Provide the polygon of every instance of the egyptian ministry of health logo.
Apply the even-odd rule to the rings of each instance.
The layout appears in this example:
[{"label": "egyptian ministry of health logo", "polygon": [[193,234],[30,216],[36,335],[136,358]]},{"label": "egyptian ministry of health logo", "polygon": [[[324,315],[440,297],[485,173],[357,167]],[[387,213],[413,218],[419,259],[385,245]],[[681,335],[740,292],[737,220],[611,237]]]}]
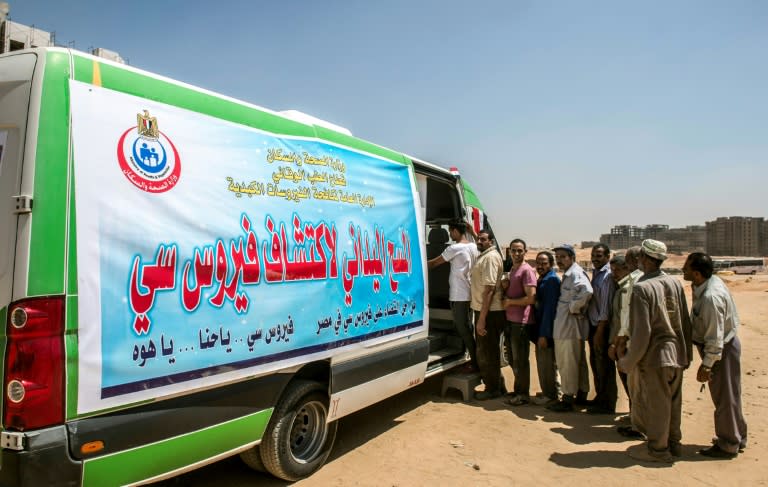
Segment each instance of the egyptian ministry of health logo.
[{"label": "egyptian ministry of health logo", "polygon": [[138,188],[146,192],[157,193],[168,191],[177,184],[181,173],[181,163],[178,151],[172,142],[159,129],[156,117],[151,117],[148,111],[144,109],[143,114],[137,114],[137,125],[126,130],[119,139],[117,150],[117,156],[121,170],[128,180]]}]

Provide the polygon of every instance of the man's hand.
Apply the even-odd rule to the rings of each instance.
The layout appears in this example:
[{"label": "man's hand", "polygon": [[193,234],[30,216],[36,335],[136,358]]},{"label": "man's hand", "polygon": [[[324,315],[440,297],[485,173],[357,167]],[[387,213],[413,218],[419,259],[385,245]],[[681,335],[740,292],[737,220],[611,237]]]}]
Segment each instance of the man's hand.
[{"label": "man's hand", "polygon": [[620,359],[616,364],[617,370],[623,373],[627,374],[628,372],[623,366],[623,365]]},{"label": "man's hand", "polygon": [[605,330],[606,322],[602,321],[598,323],[595,334],[593,340],[596,351],[601,352],[605,346],[606,342],[605,334]]},{"label": "man's hand", "polygon": [[548,347],[548,341],[546,337],[539,337],[537,343],[538,347],[541,349],[547,349]]},{"label": "man's hand", "polygon": [[475,330],[477,335],[481,336],[485,336],[487,333],[485,319],[484,317],[479,317],[477,322],[475,325]]},{"label": "man's hand", "polygon": [[615,340],[616,350],[616,354],[619,359],[626,355],[627,347],[628,337],[624,336],[617,336]]},{"label": "man's hand", "polygon": [[700,365],[697,372],[697,376],[696,378],[698,382],[702,382],[702,383],[710,381],[711,377],[711,368],[707,367],[703,365]]}]

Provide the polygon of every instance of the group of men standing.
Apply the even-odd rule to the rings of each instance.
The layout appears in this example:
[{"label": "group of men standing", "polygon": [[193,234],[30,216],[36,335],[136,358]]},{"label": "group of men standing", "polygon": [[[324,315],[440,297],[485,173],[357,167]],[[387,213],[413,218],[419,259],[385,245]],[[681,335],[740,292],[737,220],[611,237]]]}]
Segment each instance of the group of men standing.
[{"label": "group of men standing", "polygon": [[[474,244],[467,237],[467,226],[462,223],[450,226],[450,234],[455,243],[427,264],[432,268],[447,262],[451,263],[450,298],[456,328],[473,358],[468,369],[479,371],[486,388],[475,395],[476,400],[488,400],[508,394],[501,373],[500,341],[503,337],[515,382],[505,402],[515,407],[532,402],[557,412],[569,412],[582,405],[591,414],[615,414],[618,392],[616,371],[629,398],[631,424],[617,429],[625,437],[647,440],[644,448],[629,451],[631,456],[645,461],[670,462],[681,455],[681,416],[683,371],[690,366],[694,344],[703,360],[695,378],[708,385],[715,408],[715,436],[712,446],[698,452],[706,457],[732,459],[746,447],[747,427],[741,409],[739,319],[729,289],[713,272],[712,258],[702,253],[690,253],[684,267],[684,279],[693,283],[693,307],[689,310],[681,282],[660,269],[667,256],[666,245],[650,238],[622,255],[613,255],[605,244],[594,245],[591,252],[593,270],[591,278],[577,262],[574,248],[567,244],[536,254],[535,269],[526,262],[527,243],[517,238],[508,247],[507,272],[491,231],[485,228],[476,234]],[[530,397],[530,342],[534,344],[541,394]],[[592,400],[588,400],[590,367],[596,391]],[[554,267],[555,261],[563,276],[559,278]]]}]

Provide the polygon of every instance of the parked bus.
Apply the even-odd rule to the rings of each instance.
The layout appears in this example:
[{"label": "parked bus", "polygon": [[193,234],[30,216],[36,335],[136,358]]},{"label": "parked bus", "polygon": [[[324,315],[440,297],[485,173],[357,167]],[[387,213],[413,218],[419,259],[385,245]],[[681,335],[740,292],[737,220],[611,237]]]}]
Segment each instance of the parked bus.
[{"label": "parked bus", "polygon": [[713,260],[713,263],[715,271],[729,271],[735,274],[753,274],[764,272],[765,270],[764,260],[761,258],[739,258],[735,259],[719,259]]},{"label": "parked bus", "polygon": [[0,452],[0,485],[132,485],[159,481],[237,453],[251,467],[290,481],[309,476],[323,464],[331,451],[339,418],[419,384],[428,377],[467,361],[463,344],[452,328],[447,285],[427,272],[426,255],[445,245],[442,230],[452,221],[486,222],[481,204],[470,188],[452,171],[357,138],[345,129],[296,112],[279,113],[123,65],[62,48],[41,48],[0,55],[0,307],[3,392]]}]

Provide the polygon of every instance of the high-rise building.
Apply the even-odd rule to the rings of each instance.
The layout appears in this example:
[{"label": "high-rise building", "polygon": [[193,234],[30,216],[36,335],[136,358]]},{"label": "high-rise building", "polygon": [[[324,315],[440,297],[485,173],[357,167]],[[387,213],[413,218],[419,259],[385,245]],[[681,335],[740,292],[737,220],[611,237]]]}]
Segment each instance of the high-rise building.
[{"label": "high-rise building", "polygon": [[645,239],[649,238],[665,242],[669,251],[680,252],[705,251],[707,235],[704,225],[690,225],[683,228],[670,228],[669,225],[653,224],[644,227],[625,225],[619,225],[612,227],[610,233],[601,235],[600,242],[606,244],[612,249],[625,249],[639,244]]},{"label": "high-rise building", "polygon": [[658,239],[664,242],[670,252],[690,252],[705,251],[706,247],[706,239],[707,235],[705,225],[690,225],[683,228],[670,228],[658,234]]},{"label": "high-rise building", "polygon": [[738,217],[720,217],[713,221],[706,222],[707,242],[706,248],[709,255],[730,256],[768,256],[768,228],[764,217]]}]

